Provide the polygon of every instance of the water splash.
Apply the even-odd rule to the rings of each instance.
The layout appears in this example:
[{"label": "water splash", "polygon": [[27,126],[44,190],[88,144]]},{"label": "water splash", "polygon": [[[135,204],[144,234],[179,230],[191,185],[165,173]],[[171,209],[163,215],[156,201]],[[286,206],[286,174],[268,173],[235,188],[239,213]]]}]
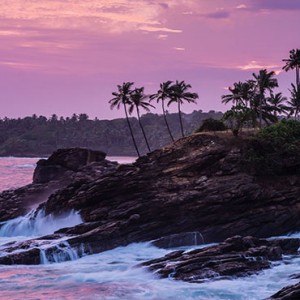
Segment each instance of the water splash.
[{"label": "water splash", "polygon": [[76,260],[83,256],[84,256],[85,252],[84,251],[84,247],[80,247],[78,250],[71,247],[69,243],[66,241],[61,241],[60,243],[56,244],[53,248],[47,249],[40,249],[40,256],[41,264],[59,263],[62,262]]},{"label": "water splash", "polygon": [[8,221],[3,224],[0,230],[0,237],[26,236],[28,237],[33,236],[41,236],[51,234],[60,229],[63,228],[75,226],[83,222],[79,214],[73,210],[68,213],[58,216],[53,216],[52,214],[46,215],[43,210],[38,211],[38,212],[34,209],[24,216],[13,219]]}]

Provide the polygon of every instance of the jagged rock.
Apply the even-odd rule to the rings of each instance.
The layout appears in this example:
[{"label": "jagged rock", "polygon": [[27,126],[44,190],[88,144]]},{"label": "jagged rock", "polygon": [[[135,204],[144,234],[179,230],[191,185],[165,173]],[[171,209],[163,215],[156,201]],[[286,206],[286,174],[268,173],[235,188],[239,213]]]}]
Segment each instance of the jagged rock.
[{"label": "jagged rock", "polygon": [[34,206],[47,200],[50,195],[72,183],[75,184],[84,180],[93,180],[98,177],[110,172],[118,167],[118,163],[105,160],[106,154],[100,151],[96,151],[78,148],[72,149],[60,149],[51,155],[48,160],[43,159],[38,161],[34,172],[33,183],[23,187],[13,190],[5,191],[0,194],[0,222],[15,218],[19,216],[24,215]]},{"label": "jagged rock", "polygon": [[[158,239],[164,236],[186,232],[199,232],[203,237],[205,243],[221,241],[231,236],[238,234],[245,236],[252,235],[259,237],[266,237],[274,235],[280,235],[300,229],[300,208],[299,204],[300,184],[299,176],[291,175],[275,176],[271,178],[261,177],[248,172],[242,161],[243,149],[237,145],[232,145],[225,140],[214,136],[195,135],[180,140],[170,146],[153,152],[139,159],[132,165],[118,167],[108,175],[100,176],[96,179],[86,178],[73,184],[51,196],[43,207],[47,213],[59,213],[72,209],[79,211],[85,222],[94,222],[94,224],[111,224],[120,237],[120,243],[124,242],[124,235],[128,243]],[[114,245],[118,244],[118,237],[108,237],[104,243]],[[69,230],[76,235],[76,230],[85,231],[78,228]],[[93,236],[92,231],[85,233],[85,237],[89,234]],[[288,183],[293,177],[293,184]],[[102,243],[97,236],[97,243]]]},{"label": "jagged rock", "polygon": [[254,274],[264,269],[272,267],[270,261],[282,260],[282,254],[297,254],[300,243],[300,239],[291,239],[267,240],[259,239],[252,237],[246,237],[236,236],[226,240],[221,244],[187,252],[181,251],[177,251],[170,253],[164,257],[146,262],[141,264],[162,277],[171,277],[175,279],[191,282],[202,282],[208,279],[221,279],[230,276],[246,276]]},{"label": "jagged rock", "polygon": [[[153,240],[166,236],[190,232],[200,232],[205,243],[222,241],[227,238],[238,234],[244,236],[252,235],[260,238],[283,234],[300,229],[300,207],[299,203],[300,187],[299,173],[292,171],[267,177],[257,174],[244,163],[243,151],[245,147],[244,143],[207,135],[194,135],[181,139],[169,146],[139,158],[135,164],[120,166],[104,160],[91,167],[86,166],[67,176],[69,184],[51,194],[46,202],[40,205],[39,209],[43,209],[46,214],[60,215],[73,209],[79,211],[85,223],[59,232],[70,236],[67,240],[72,247],[78,248],[83,244],[88,246],[91,252],[95,253],[131,243]],[[280,254],[279,248],[284,250],[281,245],[271,251],[274,258]]]},{"label": "jagged rock", "polygon": [[77,172],[81,168],[93,162],[100,162],[104,160],[106,156],[105,152],[81,148],[73,148],[69,149],[59,149],[52,154],[47,160],[43,159],[39,160],[35,169],[33,176],[33,183],[46,183],[52,180],[60,178],[68,171],[72,171]]},{"label": "jagged rock", "polygon": [[300,283],[297,283],[297,284],[286,287],[285,287],[275,294],[265,300],[267,300],[289,300],[299,300],[300,298]]}]

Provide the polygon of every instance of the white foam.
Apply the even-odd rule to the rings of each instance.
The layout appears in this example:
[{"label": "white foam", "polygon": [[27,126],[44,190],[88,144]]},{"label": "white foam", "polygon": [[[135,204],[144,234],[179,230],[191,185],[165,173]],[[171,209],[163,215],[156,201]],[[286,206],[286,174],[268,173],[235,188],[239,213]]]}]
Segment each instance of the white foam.
[{"label": "white foam", "polygon": [[37,213],[35,209],[26,215],[21,217],[16,218],[8,221],[1,226],[0,233],[0,237],[26,236],[28,237],[33,236],[41,236],[51,234],[60,229],[63,228],[75,226],[83,222],[79,214],[73,210],[68,213],[58,216],[53,216],[52,214],[46,215],[43,210],[38,211]]}]

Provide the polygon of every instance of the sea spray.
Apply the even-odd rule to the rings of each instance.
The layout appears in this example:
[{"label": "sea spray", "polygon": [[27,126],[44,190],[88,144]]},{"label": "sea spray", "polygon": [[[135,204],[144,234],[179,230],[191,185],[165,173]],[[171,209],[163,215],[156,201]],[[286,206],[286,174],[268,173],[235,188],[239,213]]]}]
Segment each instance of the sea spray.
[{"label": "sea spray", "polygon": [[46,249],[40,249],[40,256],[41,264],[58,263],[72,260],[76,260],[83,256],[84,256],[84,247],[80,247],[78,250],[71,247],[69,243],[66,241],[61,241],[53,247]]},{"label": "sea spray", "polygon": [[71,227],[75,226],[83,222],[79,214],[73,210],[67,213],[57,216],[51,215],[53,214],[45,215],[44,209],[37,211],[34,209],[24,216],[19,217],[8,221],[4,223],[0,229],[0,237],[26,236],[41,236],[51,234],[58,230],[62,228]]}]

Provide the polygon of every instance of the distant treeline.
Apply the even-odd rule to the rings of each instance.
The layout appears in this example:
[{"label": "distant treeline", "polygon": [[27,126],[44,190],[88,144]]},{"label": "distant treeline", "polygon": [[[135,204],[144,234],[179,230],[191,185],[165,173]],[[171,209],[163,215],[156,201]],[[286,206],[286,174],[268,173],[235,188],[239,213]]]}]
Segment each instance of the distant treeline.
[{"label": "distant treeline", "polygon": [[[66,118],[53,115],[49,118],[42,116],[33,115],[29,117],[14,119],[5,118],[0,120],[0,156],[46,156],[50,154],[58,148],[81,147],[85,147],[106,152],[109,155],[116,155],[125,156],[136,155],[132,142],[129,130],[125,119],[103,120],[94,119],[90,120],[87,114],[74,115]],[[141,117],[142,122],[148,137],[151,150],[153,150],[171,143],[163,117],[163,116],[151,113],[147,113]],[[201,125],[203,120],[209,118],[213,118],[218,119],[222,118],[222,113],[213,111],[205,113],[201,111],[195,111],[190,114],[183,114],[183,124],[186,135],[192,132]],[[136,118],[130,118],[134,133],[142,153],[146,153],[147,149]],[[178,114],[167,114],[169,125],[176,138],[180,137],[180,128],[178,120]]]}]

